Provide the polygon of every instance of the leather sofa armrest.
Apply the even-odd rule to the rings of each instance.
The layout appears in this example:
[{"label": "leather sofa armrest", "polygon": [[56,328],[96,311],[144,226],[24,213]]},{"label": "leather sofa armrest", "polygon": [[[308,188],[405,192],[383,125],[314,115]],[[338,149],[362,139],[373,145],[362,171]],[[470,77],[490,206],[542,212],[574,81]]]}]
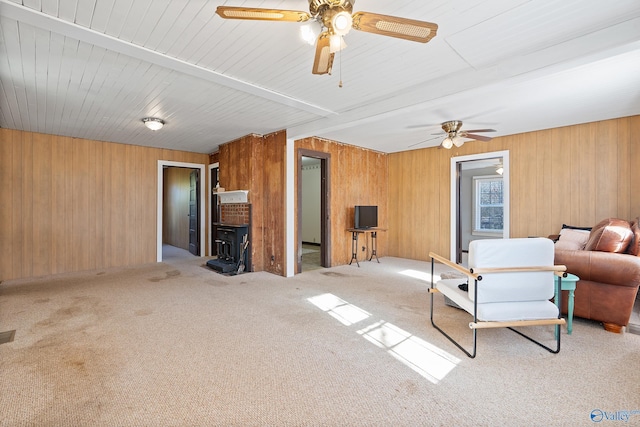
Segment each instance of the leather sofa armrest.
[{"label": "leather sofa armrest", "polygon": [[585,280],[622,286],[635,287],[640,286],[640,258],[632,255],[597,251],[571,250],[555,250],[555,264],[565,265],[568,272],[577,275],[580,279]]}]

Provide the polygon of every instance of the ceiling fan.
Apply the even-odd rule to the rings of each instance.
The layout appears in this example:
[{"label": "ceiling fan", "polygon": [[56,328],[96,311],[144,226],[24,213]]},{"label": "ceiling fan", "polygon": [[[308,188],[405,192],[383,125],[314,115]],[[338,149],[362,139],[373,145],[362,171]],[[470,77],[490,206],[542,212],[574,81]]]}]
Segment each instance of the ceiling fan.
[{"label": "ceiling fan", "polygon": [[[493,129],[478,129],[463,131],[460,130],[463,124],[463,122],[459,120],[454,120],[441,123],[441,126],[446,136],[439,146],[439,148],[451,149],[453,146],[460,147],[465,143],[464,138],[487,142],[491,140],[492,138],[486,136],[478,135],[476,133],[495,132],[497,131]],[[409,146],[411,147],[428,141],[431,139]],[[442,135],[441,131],[440,133],[433,135]]]},{"label": "ceiling fan", "polygon": [[365,12],[352,13],[355,0],[309,0],[309,13],[301,11],[223,6],[217,7],[216,12],[222,18],[231,19],[302,22],[313,20],[319,22],[323,29],[317,39],[315,56],[312,74],[330,74],[332,67],[335,53],[346,47],[343,38],[351,29],[424,43],[430,41],[436,34],[438,26],[433,23],[404,18]]}]

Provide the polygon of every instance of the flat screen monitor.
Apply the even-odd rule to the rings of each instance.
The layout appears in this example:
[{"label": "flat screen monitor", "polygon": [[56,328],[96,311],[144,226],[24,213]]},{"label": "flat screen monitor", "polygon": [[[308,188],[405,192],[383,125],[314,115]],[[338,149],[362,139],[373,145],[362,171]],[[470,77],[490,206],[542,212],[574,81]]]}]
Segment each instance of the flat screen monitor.
[{"label": "flat screen monitor", "polygon": [[370,228],[374,228],[378,226],[378,206],[355,206],[354,227],[363,229]]}]

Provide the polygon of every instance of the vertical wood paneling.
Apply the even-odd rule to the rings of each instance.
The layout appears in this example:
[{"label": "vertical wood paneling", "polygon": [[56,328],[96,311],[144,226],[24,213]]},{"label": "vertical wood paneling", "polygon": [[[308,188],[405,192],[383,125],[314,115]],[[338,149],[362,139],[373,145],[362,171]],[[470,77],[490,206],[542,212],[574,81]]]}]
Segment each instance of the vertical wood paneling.
[{"label": "vertical wood paneling", "polygon": [[[570,128],[571,132],[570,136],[571,150],[572,156],[567,160],[570,164],[571,175],[574,179],[585,172],[578,168],[582,167],[578,153],[582,152],[581,145],[581,136],[580,127],[575,126]],[[569,204],[569,215],[568,219],[563,219],[563,223],[576,225],[581,223],[580,218],[581,214],[580,203],[580,191],[571,190],[567,197]],[[547,229],[552,229],[554,222],[547,224]],[[544,151],[549,153],[552,158],[552,153],[548,150]]]},{"label": "vertical wood paneling", "polygon": [[71,215],[73,224],[72,233],[73,246],[72,247],[72,254],[74,263],[73,267],[73,271],[80,271],[89,269],[89,248],[90,244],[89,233],[89,188],[88,184],[89,178],[89,141],[75,138],[73,140],[73,153],[72,158],[73,170],[72,193],[73,206]]},{"label": "vertical wood paneling", "polygon": [[[575,159],[572,157],[570,137],[571,134],[568,128],[557,128],[546,133],[550,139],[546,146],[547,150],[555,154],[551,157],[552,168],[551,173],[555,184],[551,188],[551,198],[542,208],[551,212],[552,218],[556,221],[569,223],[571,217],[571,213],[570,205],[571,201],[570,194],[566,190],[566,185],[570,185],[572,181],[571,170],[571,165]],[[529,139],[529,135],[525,134],[523,137]],[[536,191],[528,194],[538,194]]]},{"label": "vertical wood paneling", "polygon": [[13,148],[15,144],[14,137],[16,134],[5,129],[0,129],[0,256],[0,277],[15,277],[13,260],[11,254],[14,249],[13,245],[14,239],[12,224],[12,215],[15,208],[13,205],[13,190],[15,186],[14,178],[15,174],[13,167]]},{"label": "vertical wood paneling", "polygon": [[286,192],[285,173],[285,160],[286,132],[280,131],[265,136],[249,135],[221,146],[217,157],[219,161],[219,185],[227,190],[249,190],[249,199],[252,211],[250,245],[253,271],[267,271],[277,274],[283,274],[286,270],[285,247],[285,196]]},{"label": "vertical wood paneling", "polygon": [[554,221],[552,213],[547,207],[552,201],[553,188],[555,187],[554,178],[552,173],[553,169],[553,157],[550,151],[545,149],[546,140],[550,137],[548,132],[539,132],[535,137],[536,152],[540,154],[536,158],[536,177],[537,181],[536,190],[536,206],[535,210],[536,222],[536,226],[533,230],[529,230],[529,233],[536,233],[536,230],[543,229],[552,229]]},{"label": "vertical wood paneling", "polygon": [[620,196],[618,199],[617,213],[625,218],[631,219],[632,215],[630,210],[630,206],[632,183],[628,178],[630,176],[630,162],[626,159],[630,158],[630,139],[629,129],[630,121],[627,117],[617,121],[617,132],[616,139],[618,142],[618,149],[616,162],[617,168],[616,174],[617,178],[617,191]]},{"label": "vertical wood paneling", "polygon": [[[259,180],[262,175],[262,182],[264,198],[262,202],[263,222],[263,247],[263,260],[264,270],[276,274],[283,275],[286,270],[285,243],[285,202],[286,186],[285,179],[286,175],[285,166],[286,132],[277,132],[266,136],[260,144],[262,155],[257,157],[254,168],[254,177]],[[260,207],[254,204],[253,209],[253,215],[259,214]]]},{"label": "vertical wood paneling", "polygon": [[[351,234],[345,230],[353,226],[353,213],[355,205],[377,205],[379,209],[379,227],[384,228],[389,228],[387,197],[388,168],[378,169],[377,164],[387,165],[385,154],[333,141],[317,138],[309,138],[295,141],[296,154],[298,149],[305,149],[331,154],[330,169],[331,250],[330,259],[331,265],[339,265],[348,263],[351,257]],[[387,232],[380,232],[377,249],[378,256],[384,256],[387,252],[387,236],[382,236]],[[365,240],[361,240],[359,246],[363,246]],[[297,215],[297,195],[295,205]],[[359,257],[363,257],[359,249]]]},{"label": "vertical wood paneling", "polygon": [[208,164],[208,155],[170,151],[165,154],[162,150],[10,130],[0,128],[0,280],[5,280],[151,262],[156,260],[156,215],[157,161],[183,157],[192,163]]},{"label": "vertical wood paneling", "polygon": [[617,166],[619,141],[617,141],[617,121],[597,122],[596,147],[596,176],[604,178],[596,180],[596,218],[605,218],[617,215],[617,211],[618,205],[614,195],[617,195]]},{"label": "vertical wood paneling", "polygon": [[[433,233],[437,223],[449,224],[448,199],[450,184],[449,157],[503,150],[510,151],[511,171],[511,237],[544,236],[557,233],[563,224],[589,226],[608,216],[632,219],[640,214],[640,194],[632,189],[635,182],[634,171],[640,170],[640,116],[625,118],[497,138],[486,144],[470,143],[454,151],[432,148],[389,154],[389,216],[390,220],[389,255],[426,260],[426,253],[432,250],[442,254],[449,254],[449,228],[443,229],[441,234]],[[437,170],[435,176],[424,172],[430,169]],[[425,203],[422,194],[431,199]]]},{"label": "vertical wood paneling", "polygon": [[[630,217],[633,218],[640,216],[640,198],[638,195],[637,185],[633,185],[637,182],[638,171],[640,171],[640,116],[634,116],[629,118],[630,122],[629,136],[630,140],[629,147],[630,147],[629,164],[629,181],[631,182],[630,197]],[[622,176],[620,179],[624,179]]]},{"label": "vertical wood paneling", "polygon": [[[16,251],[14,256],[21,257],[14,261],[23,266],[21,274],[28,277],[33,275],[33,264],[29,261],[32,255],[33,227],[33,198],[32,194],[33,190],[33,134],[24,133],[22,137],[21,151],[14,151],[15,156],[14,160],[17,170],[21,176],[20,187],[20,192],[13,198],[18,200],[15,206],[22,206],[16,212],[16,216],[14,219],[17,225],[16,229],[20,231],[20,252]],[[28,160],[23,162],[23,158]]]},{"label": "vertical wood paneling", "polygon": [[49,273],[52,267],[51,250],[52,208],[51,190],[52,184],[51,157],[52,153],[50,141],[50,138],[45,135],[39,134],[34,134],[33,139],[33,185],[32,200],[34,212],[33,225],[33,245],[32,249],[33,275],[40,276]]},{"label": "vertical wood paneling", "polygon": [[104,143],[97,142],[90,145],[90,179],[89,186],[90,198],[89,202],[90,208],[90,251],[89,255],[90,261],[90,270],[104,267],[104,214],[104,189],[106,180],[104,178],[104,160],[103,153]]},{"label": "vertical wood paneling", "polygon": [[565,184],[570,187],[572,191],[579,195],[579,201],[576,207],[579,214],[578,225],[585,226],[595,223],[597,218],[596,211],[596,182],[597,178],[596,169],[597,158],[595,149],[596,145],[595,130],[595,124],[590,123],[578,127],[579,148],[572,154],[577,163],[577,167],[581,170],[581,173],[573,177],[571,183]]}]

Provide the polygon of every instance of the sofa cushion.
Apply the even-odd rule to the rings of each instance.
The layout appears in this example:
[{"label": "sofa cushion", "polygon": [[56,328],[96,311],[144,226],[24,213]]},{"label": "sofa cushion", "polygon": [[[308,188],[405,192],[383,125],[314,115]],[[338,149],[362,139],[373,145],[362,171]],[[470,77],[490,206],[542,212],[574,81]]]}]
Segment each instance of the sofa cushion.
[{"label": "sofa cushion", "polygon": [[633,233],[633,238],[627,249],[627,253],[636,256],[640,256],[640,216],[632,222],[631,229]]},{"label": "sofa cushion", "polygon": [[589,231],[582,229],[567,228],[563,228],[560,232],[560,236],[558,240],[555,244],[555,250],[583,250],[585,247],[590,235]]},{"label": "sofa cushion", "polygon": [[584,250],[591,251],[598,251],[618,253],[624,253],[631,242],[633,235],[629,222],[625,220],[616,218],[608,218],[600,222],[593,227]]}]

